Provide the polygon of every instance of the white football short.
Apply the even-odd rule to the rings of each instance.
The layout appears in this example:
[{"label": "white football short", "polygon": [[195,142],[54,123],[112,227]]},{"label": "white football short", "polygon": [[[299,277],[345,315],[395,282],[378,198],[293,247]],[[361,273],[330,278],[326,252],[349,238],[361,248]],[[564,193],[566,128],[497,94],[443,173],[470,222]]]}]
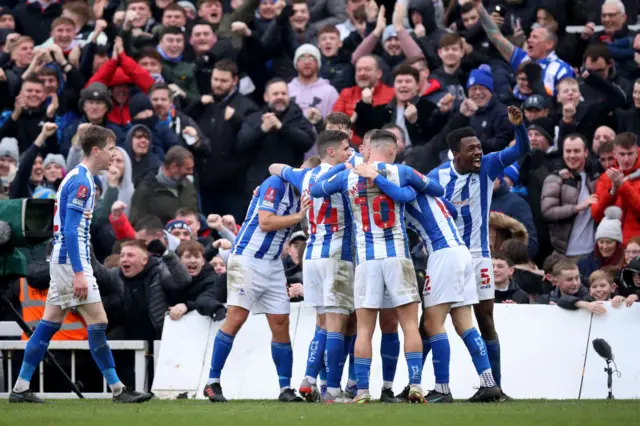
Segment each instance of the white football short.
[{"label": "white football short", "polygon": [[[412,260],[403,258],[386,258],[365,261],[356,266],[354,288],[356,309],[364,308],[370,309],[393,308],[420,301],[415,272]],[[389,302],[385,302],[385,293],[388,293]]]},{"label": "white football short", "polygon": [[86,299],[80,300],[75,297],[73,286],[74,272],[71,265],[50,263],[50,285],[47,297],[47,303],[52,305],[59,306],[64,310],[83,305],[101,302],[100,292],[90,264],[83,264],[83,272],[88,284],[88,294]]},{"label": "white football short", "polygon": [[283,264],[280,259],[270,260],[261,259],[240,255],[230,255],[227,265],[227,305],[241,307],[255,314],[290,314],[290,300],[288,295]]},{"label": "white football short", "polygon": [[475,271],[477,291],[479,301],[486,300],[491,300],[495,298],[495,290],[493,269],[492,258],[477,257],[473,257],[473,263]]},{"label": "white football short", "polygon": [[319,313],[334,313],[348,315],[354,310],[354,296],[353,285],[354,267],[352,262],[338,259],[328,258],[323,259],[317,259],[305,260],[303,268],[304,296],[304,301],[305,305],[317,308]]},{"label": "white football short", "polygon": [[466,247],[458,247],[446,248],[438,250],[430,254],[428,258],[425,281],[423,289],[424,303],[424,307],[426,308],[447,303],[459,303],[465,301],[465,290],[468,289],[471,299],[475,298],[477,302],[475,276],[471,255]]}]

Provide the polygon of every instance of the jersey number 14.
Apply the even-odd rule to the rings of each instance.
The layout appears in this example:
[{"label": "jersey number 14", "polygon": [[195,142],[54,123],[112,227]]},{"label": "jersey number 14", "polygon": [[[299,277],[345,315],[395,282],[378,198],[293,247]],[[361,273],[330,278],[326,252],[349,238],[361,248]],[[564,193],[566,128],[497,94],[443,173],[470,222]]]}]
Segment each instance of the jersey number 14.
[{"label": "jersey number 14", "polygon": [[330,208],[330,200],[325,198],[320,208],[317,217],[315,215],[315,209],[312,200],[312,204],[309,210],[309,216],[310,230],[311,234],[316,234],[317,229],[317,225],[331,225],[331,232],[337,232],[339,227],[338,226],[338,214],[336,208]]}]

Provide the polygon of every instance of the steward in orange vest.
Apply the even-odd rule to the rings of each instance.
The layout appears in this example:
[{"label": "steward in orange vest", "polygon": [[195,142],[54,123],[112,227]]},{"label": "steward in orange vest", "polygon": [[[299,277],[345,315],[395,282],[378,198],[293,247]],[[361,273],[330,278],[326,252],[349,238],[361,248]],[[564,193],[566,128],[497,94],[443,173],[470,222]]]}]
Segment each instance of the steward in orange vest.
[{"label": "steward in orange vest", "polygon": [[[35,289],[29,286],[25,278],[20,278],[20,294],[19,298],[22,309],[22,316],[25,322],[33,329],[38,325],[44,314],[48,291]],[[53,336],[52,340],[88,340],[88,333],[86,328],[86,324],[80,315],[74,312],[69,312],[66,317],[59,331]],[[24,332],[21,340],[29,340]]]}]

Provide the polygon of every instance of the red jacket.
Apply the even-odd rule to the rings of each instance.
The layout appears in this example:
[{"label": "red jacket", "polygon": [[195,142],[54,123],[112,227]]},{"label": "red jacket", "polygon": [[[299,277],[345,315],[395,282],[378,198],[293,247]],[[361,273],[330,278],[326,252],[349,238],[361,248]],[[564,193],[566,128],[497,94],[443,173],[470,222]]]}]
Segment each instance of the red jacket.
[{"label": "red jacket", "polygon": [[[111,59],[101,66],[86,84],[85,88],[96,81],[104,84],[109,87],[134,84],[144,93],[148,93],[148,91],[154,83],[153,76],[124,53],[121,53],[117,59]],[[131,120],[128,102],[121,106],[114,100],[112,109],[108,112],[107,117],[113,123],[124,126],[128,125]]]},{"label": "red jacket", "polygon": [[[351,117],[354,113],[356,104],[361,100],[362,94],[362,89],[357,85],[352,87],[343,89],[340,94],[338,99],[334,105],[332,111],[335,112],[342,112]],[[386,105],[394,98],[395,94],[394,89],[380,82],[374,87],[373,98],[373,106]],[[352,141],[353,144],[358,145],[362,144],[362,138],[354,134]]]},{"label": "red jacket", "polygon": [[134,229],[125,214],[121,214],[120,217],[115,221],[110,213],[109,219],[113,229],[116,240],[136,239],[136,233]]},{"label": "red jacket", "polygon": [[[608,176],[605,172],[600,177],[596,185],[596,193],[599,201],[591,206],[592,216],[596,222],[600,222],[603,218],[605,209],[614,204],[623,210],[622,226],[624,245],[632,238],[636,236],[640,236],[640,178],[624,182],[618,189],[614,195],[609,194],[613,184]],[[628,175],[640,169],[640,155],[633,169],[623,173]]]}]

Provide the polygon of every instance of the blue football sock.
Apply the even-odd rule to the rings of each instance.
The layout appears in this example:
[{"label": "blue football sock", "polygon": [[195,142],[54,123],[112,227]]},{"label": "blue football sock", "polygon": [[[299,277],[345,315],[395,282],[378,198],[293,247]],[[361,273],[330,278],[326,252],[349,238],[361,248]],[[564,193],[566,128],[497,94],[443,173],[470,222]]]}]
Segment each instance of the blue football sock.
[{"label": "blue football sock", "polygon": [[306,371],[304,375],[315,379],[319,373],[324,355],[327,336],[326,330],[325,330],[316,325],[316,332],[309,346]]},{"label": "blue football sock", "polygon": [[320,367],[318,375],[318,379],[321,381],[326,382],[327,380],[327,369],[326,364],[323,356],[322,355],[321,360]]},{"label": "blue football sock", "polygon": [[27,382],[30,382],[35,369],[45,356],[49,343],[56,332],[60,329],[61,325],[60,323],[55,323],[44,320],[41,320],[33,333],[26,346],[22,365],[19,374],[19,378]]},{"label": "blue football sock", "polygon": [[221,372],[223,368],[231,350],[235,336],[229,335],[219,330],[216,335],[214,342],[209,377],[211,380],[218,381],[220,380]]},{"label": "blue football sock", "polygon": [[115,369],[115,364],[110,347],[107,342],[106,334],[107,324],[105,323],[100,323],[98,324],[92,324],[87,326],[90,350],[93,358],[109,386],[121,383]]},{"label": "blue football sock", "polygon": [[348,372],[348,380],[353,382],[357,381],[355,370],[355,358],[354,351],[356,338],[356,334],[352,336],[345,336],[345,348],[349,348],[345,352],[345,359],[348,354],[349,359]]},{"label": "blue football sock", "polygon": [[422,348],[423,346],[422,355],[422,359],[423,367],[429,353],[431,350],[431,345],[429,341],[429,339],[423,339],[422,342]]},{"label": "blue football sock", "polygon": [[354,362],[355,366],[355,371],[357,379],[357,386],[358,390],[369,390],[369,380],[371,364],[371,358],[355,358]]},{"label": "blue football sock", "polygon": [[500,345],[499,340],[497,335],[494,340],[486,341],[486,346],[489,360],[493,377],[498,387],[501,387],[501,368]]},{"label": "blue football sock", "polygon": [[408,368],[409,376],[409,385],[417,384],[421,384],[422,374],[422,356],[421,352],[406,352],[405,356]]},{"label": "blue football sock", "polygon": [[432,359],[436,384],[449,384],[450,362],[450,346],[447,334],[445,333],[440,333],[429,338],[430,345],[433,351]]},{"label": "blue football sock", "polygon": [[325,352],[325,362],[327,366],[327,386],[330,388],[340,388],[340,384],[344,365],[344,351],[345,347],[343,334],[335,332],[329,332],[327,335],[327,340]]},{"label": "blue football sock", "polygon": [[398,333],[382,333],[381,342],[381,347],[380,349],[382,361],[383,382],[394,382],[398,358],[400,351],[400,343]]},{"label": "blue football sock", "polygon": [[280,389],[286,388],[290,387],[292,372],[293,357],[291,343],[282,343],[272,342],[271,345],[272,358],[274,362],[278,376]]},{"label": "blue football sock", "polygon": [[463,333],[462,338],[472,358],[472,360],[478,374],[480,375],[487,370],[491,369],[485,343],[475,327],[473,327]]}]

